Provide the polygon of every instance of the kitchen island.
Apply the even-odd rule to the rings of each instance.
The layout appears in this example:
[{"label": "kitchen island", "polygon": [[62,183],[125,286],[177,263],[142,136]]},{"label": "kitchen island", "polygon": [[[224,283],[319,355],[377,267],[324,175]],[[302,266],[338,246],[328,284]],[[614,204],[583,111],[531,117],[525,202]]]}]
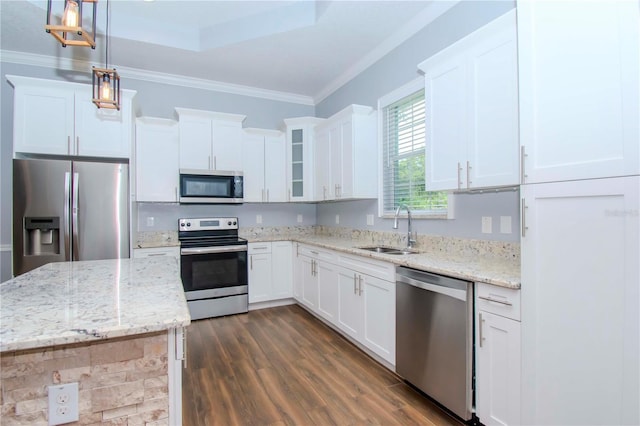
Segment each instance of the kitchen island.
[{"label": "kitchen island", "polygon": [[155,422],[174,425],[181,422],[181,364],[184,328],[191,322],[179,274],[179,266],[176,258],[146,258],[52,263],[0,284],[1,415],[4,420],[32,424],[47,424],[48,386],[75,382],[79,384],[79,420],[82,424],[109,421],[133,424]]}]

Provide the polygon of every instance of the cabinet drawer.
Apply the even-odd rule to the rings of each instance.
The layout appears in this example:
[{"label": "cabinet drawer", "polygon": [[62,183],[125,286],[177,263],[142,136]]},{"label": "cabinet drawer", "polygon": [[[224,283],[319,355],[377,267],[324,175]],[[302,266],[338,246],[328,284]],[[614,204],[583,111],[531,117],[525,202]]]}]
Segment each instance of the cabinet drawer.
[{"label": "cabinet drawer", "polygon": [[395,282],[395,266],[390,263],[373,259],[366,257],[342,254],[339,257],[339,261],[340,265],[352,270],[375,277],[379,278],[386,281]]},{"label": "cabinet drawer", "polygon": [[164,256],[169,257],[180,257],[180,248],[176,246],[172,247],[165,247],[143,248],[133,249],[133,258],[158,257]]},{"label": "cabinet drawer", "polygon": [[337,263],[337,257],[336,253],[330,250],[321,248],[314,246],[309,246],[300,244],[298,245],[297,254],[300,255],[304,255],[315,259],[322,260],[332,263]]},{"label": "cabinet drawer", "polygon": [[505,317],[520,321],[520,289],[511,289],[484,283],[476,283],[476,296],[475,294],[476,311],[484,311],[496,314]]},{"label": "cabinet drawer", "polygon": [[272,242],[262,242],[258,243],[248,243],[248,253],[249,255],[258,254],[271,253],[272,246]]}]

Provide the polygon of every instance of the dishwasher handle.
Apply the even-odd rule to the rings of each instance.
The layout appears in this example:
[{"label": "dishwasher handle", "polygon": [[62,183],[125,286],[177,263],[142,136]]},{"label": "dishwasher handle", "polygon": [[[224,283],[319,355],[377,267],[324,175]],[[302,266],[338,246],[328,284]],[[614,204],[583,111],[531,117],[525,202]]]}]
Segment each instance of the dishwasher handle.
[{"label": "dishwasher handle", "polygon": [[[467,301],[468,282],[447,277],[426,273],[420,271],[408,270],[404,268],[398,268],[396,275],[396,283],[410,285],[414,287],[448,296],[463,301]],[[403,272],[408,271],[411,276]]]}]

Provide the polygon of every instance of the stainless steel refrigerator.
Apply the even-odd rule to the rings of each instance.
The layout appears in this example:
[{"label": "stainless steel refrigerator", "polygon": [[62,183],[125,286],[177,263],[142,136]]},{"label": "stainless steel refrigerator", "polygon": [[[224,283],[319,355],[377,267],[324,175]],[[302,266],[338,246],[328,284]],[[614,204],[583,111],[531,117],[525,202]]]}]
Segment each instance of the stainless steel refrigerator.
[{"label": "stainless steel refrigerator", "polygon": [[17,276],[50,262],[123,258],[129,258],[129,173],[127,164],[117,163],[57,160],[13,159],[13,274]]}]

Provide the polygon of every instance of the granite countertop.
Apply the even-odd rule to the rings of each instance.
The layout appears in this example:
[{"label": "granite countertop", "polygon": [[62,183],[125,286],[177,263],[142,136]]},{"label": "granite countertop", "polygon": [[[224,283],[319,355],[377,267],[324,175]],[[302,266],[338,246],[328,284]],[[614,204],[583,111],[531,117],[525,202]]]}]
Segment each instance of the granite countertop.
[{"label": "granite countertop", "polygon": [[469,252],[464,250],[454,251],[422,250],[418,248],[418,253],[406,255],[392,255],[367,251],[357,248],[360,247],[376,245],[360,240],[320,235],[266,235],[258,237],[249,238],[249,242],[260,242],[286,240],[314,245],[342,252],[389,262],[394,264],[449,276],[475,282],[482,282],[508,288],[519,289],[521,284],[520,271],[520,259],[500,256],[490,252]]},{"label": "granite countertop", "polygon": [[92,261],[60,262],[48,264],[13,279],[0,284],[0,352],[20,350],[128,336],[187,326],[191,321],[180,277],[178,260],[174,258],[141,258]]}]

